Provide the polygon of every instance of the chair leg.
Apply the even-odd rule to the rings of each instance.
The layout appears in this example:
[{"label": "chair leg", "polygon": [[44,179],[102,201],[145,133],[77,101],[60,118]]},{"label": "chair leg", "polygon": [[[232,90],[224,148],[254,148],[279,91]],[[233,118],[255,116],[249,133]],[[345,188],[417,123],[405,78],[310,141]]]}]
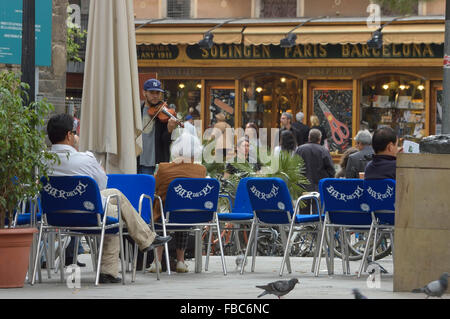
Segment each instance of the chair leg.
[{"label": "chair leg", "polygon": [[144,275],[146,271],[147,257],[147,252],[145,252],[143,253],[142,270],[142,271]]},{"label": "chair leg", "polygon": [[99,282],[99,278],[101,269],[101,261],[103,250],[103,244],[104,242],[105,230],[103,226],[100,237],[100,242],[98,255],[97,268],[95,282],[95,286],[98,286]]},{"label": "chair leg", "polygon": [[247,247],[246,247],[243,261],[242,261],[240,273],[241,275],[243,274],[247,258],[249,249],[252,244],[253,239],[255,230],[256,224],[255,220],[253,220],[247,244]]},{"label": "chair leg", "polygon": [[[283,253],[282,267],[285,263],[286,264],[288,271],[288,273],[292,273],[288,250],[290,236],[287,237],[286,234],[284,227],[281,225],[280,226],[280,234],[283,245],[285,248],[284,255]],[[282,276],[281,269],[279,275]]]},{"label": "chair leg", "polygon": [[212,226],[207,226],[208,228],[208,232],[209,232],[208,236],[208,240],[206,256],[205,265],[205,271],[208,271],[209,261],[209,259],[211,251],[212,232]]},{"label": "chair leg", "polygon": [[320,244],[320,243],[321,226],[319,225],[318,224],[318,229],[314,232],[315,239],[315,243],[312,243],[315,245],[313,261],[311,269],[312,274],[313,273],[315,269],[315,265],[317,261],[318,255],[318,248]]},{"label": "chair leg", "polygon": [[[44,225],[41,225],[39,230],[38,241],[37,249],[35,259],[34,266],[32,270],[32,276],[31,285],[34,285],[35,281],[36,270],[37,270],[39,260],[40,250],[40,243],[42,238],[43,226]],[[47,267],[49,267],[48,265]]]},{"label": "chair leg", "polygon": [[367,239],[366,245],[364,251],[364,252],[360,265],[358,272],[358,276],[357,276],[359,279],[363,270],[364,264],[365,266],[367,255],[368,257],[368,252],[370,248],[370,243],[373,231],[374,226],[373,222],[372,225],[371,225]]},{"label": "chair leg", "polygon": [[63,259],[64,251],[63,246],[64,246],[62,238],[61,232],[62,231],[58,230],[59,254],[59,266],[61,282],[62,284],[64,281],[64,264]]},{"label": "chair leg", "polygon": [[317,277],[319,274],[320,266],[322,251],[325,235],[325,234],[327,227],[325,223],[324,224],[321,231],[321,236],[320,243],[318,249],[318,259],[316,263],[315,273],[315,277]]},{"label": "chair leg", "polygon": [[[122,228],[120,226],[119,230],[119,234],[120,238],[119,237],[120,249],[121,264],[122,274],[122,284],[125,285],[125,277],[127,269],[127,267],[125,261],[125,257],[124,241]],[[128,264],[128,261],[127,262]]]},{"label": "chair leg", "polygon": [[220,229],[218,221],[216,221],[216,225],[218,238],[221,255],[222,266],[224,275],[227,275],[226,262],[225,264],[224,252],[223,245],[221,237]]},{"label": "chair leg", "polygon": [[255,232],[253,244],[253,250],[252,248],[253,254],[252,261],[251,272],[254,272],[255,268],[256,260],[257,250],[257,246],[259,231],[259,224],[257,224],[255,230]]},{"label": "chair leg", "polygon": [[[292,235],[294,223],[292,221],[291,223],[285,246],[283,257],[280,269],[279,275],[280,277],[283,275],[284,267],[286,260],[286,258],[288,258],[290,247],[290,242]],[[289,270],[289,273],[291,273],[291,270]]]},{"label": "chair leg", "polygon": [[[136,276],[137,261],[138,253],[138,247],[136,243],[134,245],[133,261],[132,264],[132,282],[135,282]],[[143,263],[143,268],[145,271],[145,263]]]},{"label": "chair leg", "polygon": [[377,241],[378,227],[375,227],[373,243],[372,260],[372,262],[375,261],[376,249],[377,248],[376,245]]}]

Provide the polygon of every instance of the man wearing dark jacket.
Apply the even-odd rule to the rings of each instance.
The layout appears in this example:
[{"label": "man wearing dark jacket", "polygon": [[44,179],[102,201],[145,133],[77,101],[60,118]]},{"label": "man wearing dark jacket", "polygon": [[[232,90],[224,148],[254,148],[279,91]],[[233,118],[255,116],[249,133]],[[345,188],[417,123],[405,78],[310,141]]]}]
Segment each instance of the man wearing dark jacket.
[{"label": "man wearing dark jacket", "polygon": [[393,129],[389,127],[385,127],[376,130],[373,135],[372,140],[372,144],[375,154],[372,160],[367,165],[365,172],[365,179],[396,179],[396,154],[402,150],[398,148],[398,139]]},{"label": "man wearing dark jacket", "polygon": [[335,177],[335,171],[333,162],[330,153],[325,147],[320,145],[321,137],[322,136],[320,130],[316,129],[311,129],[309,132],[309,142],[298,147],[295,153],[299,155],[303,158],[305,165],[305,172],[306,176],[311,183],[305,187],[307,191],[318,191],[318,184],[321,178]]},{"label": "man wearing dark jacket", "polygon": [[374,153],[373,149],[371,145],[372,141],[372,137],[369,131],[365,130],[360,130],[355,137],[356,145],[359,151],[350,155],[348,159],[347,165],[345,169],[345,178],[359,178],[359,173],[364,172],[368,162],[372,159]]},{"label": "man wearing dark jacket", "polygon": [[297,131],[297,135],[296,137],[298,146],[302,145],[308,142],[308,140],[309,132],[310,128],[302,122],[304,117],[304,115],[301,111],[296,114],[296,122],[292,123],[292,127]]},{"label": "man wearing dark jacket", "polygon": [[164,91],[161,87],[161,82],[155,79],[149,79],[144,83],[143,92],[145,99],[142,109],[143,131],[142,135],[143,149],[139,159],[138,173],[154,175],[156,164],[170,161],[170,146],[172,141],[171,137],[172,131],[176,128],[177,124],[176,121],[170,118],[166,123],[160,121],[157,115],[150,115],[148,111],[150,107],[158,108],[162,102],[162,94]]}]

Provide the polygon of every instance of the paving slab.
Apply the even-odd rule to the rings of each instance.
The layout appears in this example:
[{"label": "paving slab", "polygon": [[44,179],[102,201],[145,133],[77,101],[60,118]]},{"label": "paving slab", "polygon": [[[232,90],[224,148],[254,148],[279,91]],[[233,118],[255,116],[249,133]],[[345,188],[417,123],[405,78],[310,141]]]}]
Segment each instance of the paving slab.
[{"label": "paving slab", "polygon": [[[90,256],[85,254],[79,256],[79,261],[84,262],[88,265],[81,269],[81,281],[80,288],[72,287],[65,282],[60,284],[60,275],[52,272],[52,278],[48,280],[46,271],[43,271],[43,282],[32,286],[26,282],[23,288],[5,289],[0,289],[0,299],[156,299],[195,299],[199,300],[226,299],[256,299],[260,301],[278,299],[272,295],[266,295],[258,299],[257,297],[262,291],[255,286],[282,279],[298,278],[299,284],[283,299],[353,299],[351,292],[353,288],[357,288],[370,299],[425,299],[425,294],[403,293],[393,292],[393,262],[390,256],[377,262],[387,270],[389,274],[381,274],[375,281],[370,281],[367,273],[362,274],[361,278],[357,278],[357,271],[359,267],[359,261],[350,261],[351,275],[342,275],[342,263],[340,259],[335,258],[335,274],[330,276],[327,272],[325,260],[322,258],[320,275],[317,277],[310,271],[313,259],[309,257],[291,257],[292,273],[288,274],[286,268],[282,278],[278,275],[282,257],[257,257],[254,273],[250,271],[252,259],[248,260],[245,273],[241,275],[236,267],[234,256],[225,256],[228,274],[223,276],[220,256],[211,256],[209,269],[200,273],[194,273],[194,260],[187,260],[190,272],[186,273],[162,273],[159,282],[156,278],[156,274],[137,272],[136,282],[131,283],[131,272],[126,275],[127,284],[101,284],[97,287],[94,286],[94,275]],[[450,299],[448,292],[443,298]],[[205,260],[203,256],[203,266]]]}]

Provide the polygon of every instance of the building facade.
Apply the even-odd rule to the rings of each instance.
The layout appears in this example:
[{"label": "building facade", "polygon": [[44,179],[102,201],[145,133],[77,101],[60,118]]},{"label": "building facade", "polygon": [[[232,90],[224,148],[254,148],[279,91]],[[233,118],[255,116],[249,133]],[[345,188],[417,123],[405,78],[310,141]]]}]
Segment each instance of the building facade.
[{"label": "building facade", "polygon": [[[383,25],[383,44],[378,48],[369,47],[367,42],[377,28],[369,24],[369,1],[201,1],[153,1],[135,0],[136,35],[140,81],[154,76],[163,81],[168,103],[183,115],[190,114],[201,120],[203,130],[214,125],[216,113],[223,112],[229,124],[235,128],[243,128],[249,122],[254,122],[261,128],[279,127],[279,120],[282,112],[296,113],[301,111],[305,114],[304,123],[310,124],[310,115],[316,115],[327,132],[327,145],[336,158],[352,144],[352,139],[361,128],[372,130],[384,126],[392,126],[400,136],[414,140],[430,134],[440,133],[440,123],[442,92],[442,67],[444,36],[444,1],[419,2],[413,12],[418,14],[393,21],[395,16],[381,16],[379,27]],[[206,32],[212,30],[214,44],[209,48],[201,48],[198,43]],[[290,31],[298,37],[292,47],[281,47],[280,42]],[[307,18],[317,18],[299,27]]]}]

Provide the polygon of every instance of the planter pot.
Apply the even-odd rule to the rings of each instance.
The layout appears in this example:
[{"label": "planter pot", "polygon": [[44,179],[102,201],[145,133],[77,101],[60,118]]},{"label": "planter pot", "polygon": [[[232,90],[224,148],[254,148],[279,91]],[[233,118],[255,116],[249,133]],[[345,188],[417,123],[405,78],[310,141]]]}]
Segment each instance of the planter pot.
[{"label": "planter pot", "polygon": [[37,228],[19,228],[15,229],[0,229],[0,288],[14,288],[23,287],[27,270],[28,270],[30,249],[33,238],[33,234],[37,232]]}]

